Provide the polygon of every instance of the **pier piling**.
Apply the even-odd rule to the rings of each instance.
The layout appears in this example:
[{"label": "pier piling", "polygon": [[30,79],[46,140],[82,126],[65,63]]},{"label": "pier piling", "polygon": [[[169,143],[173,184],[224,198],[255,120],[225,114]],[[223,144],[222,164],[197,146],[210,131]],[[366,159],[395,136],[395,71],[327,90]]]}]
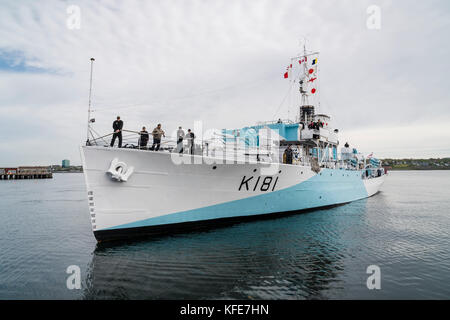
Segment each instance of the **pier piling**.
[{"label": "pier piling", "polygon": [[52,172],[50,167],[42,166],[26,166],[28,167],[6,168],[0,168],[0,180],[11,180],[32,179],[50,179],[53,177]]}]

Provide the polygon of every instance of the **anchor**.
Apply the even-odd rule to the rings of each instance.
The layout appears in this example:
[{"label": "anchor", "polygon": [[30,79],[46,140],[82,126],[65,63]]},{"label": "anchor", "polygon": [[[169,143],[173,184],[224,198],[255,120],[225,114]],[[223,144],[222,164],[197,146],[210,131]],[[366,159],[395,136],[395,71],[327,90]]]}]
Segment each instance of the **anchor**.
[{"label": "anchor", "polygon": [[110,174],[111,178],[119,182],[126,182],[133,172],[134,171],[134,167],[130,166],[129,168],[126,163],[120,161],[116,158],[114,158],[111,163],[110,167],[107,173]]}]

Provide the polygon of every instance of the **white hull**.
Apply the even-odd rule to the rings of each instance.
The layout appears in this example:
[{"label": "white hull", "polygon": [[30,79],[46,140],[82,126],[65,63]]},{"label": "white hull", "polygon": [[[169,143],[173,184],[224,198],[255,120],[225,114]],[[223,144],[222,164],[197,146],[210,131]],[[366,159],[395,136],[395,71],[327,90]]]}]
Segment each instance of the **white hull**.
[{"label": "white hull", "polygon": [[[171,159],[171,153],[99,147],[81,147],[81,153],[88,194],[92,225],[94,233],[99,240],[124,236],[120,231],[133,235],[133,229],[138,229],[204,221],[301,210],[349,202],[373,195],[377,193],[386,176],[369,179],[361,179],[361,171],[322,169],[318,175],[309,167],[295,165],[275,164],[278,166],[268,174],[264,171],[268,164],[260,163],[210,164],[175,164]],[[114,158],[134,169],[126,181],[116,181],[107,172]],[[201,161],[201,156],[182,155],[187,160],[195,159]]]}]

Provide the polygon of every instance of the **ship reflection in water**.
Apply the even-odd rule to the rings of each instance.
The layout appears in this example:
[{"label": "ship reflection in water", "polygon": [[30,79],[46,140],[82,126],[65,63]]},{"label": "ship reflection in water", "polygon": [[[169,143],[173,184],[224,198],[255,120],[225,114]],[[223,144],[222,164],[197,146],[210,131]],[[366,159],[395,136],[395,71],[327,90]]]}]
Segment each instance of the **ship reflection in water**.
[{"label": "ship reflection in water", "polygon": [[[224,298],[253,299],[320,299],[329,297],[330,292],[343,290],[342,273],[352,252],[356,253],[364,243],[354,241],[354,226],[363,222],[364,218],[359,212],[366,212],[367,199],[347,206],[335,207],[334,211],[324,210],[290,217],[245,223],[208,231],[176,235],[125,243],[101,243],[97,245],[88,269],[84,294],[85,299],[106,298],[131,299],[220,299]],[[368,290],[365,286],[365,271],[363,267],[355,275],[355,283],[359,279],[361,289]],[[381,193],[377,198],[382,201]]]}]

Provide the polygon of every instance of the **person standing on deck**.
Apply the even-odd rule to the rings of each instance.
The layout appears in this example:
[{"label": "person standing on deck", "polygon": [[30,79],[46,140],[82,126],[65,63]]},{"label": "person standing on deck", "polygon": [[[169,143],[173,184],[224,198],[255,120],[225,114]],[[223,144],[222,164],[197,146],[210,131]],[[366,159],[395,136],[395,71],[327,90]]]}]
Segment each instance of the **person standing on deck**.
[{"label": "person standing on deck", "polygon": [[194,153],[194,144],[195,134],[190,130],[192,129],[188,129],[188,132],[186,136],[188,143],[189,154],[190,153],[192,156]]},{"label": "person standing on deck", "polygon": [[185,136],[185,133],[181,126],[180,125],[177,131],[177,145],[178,151],[179,153],[183,153],[183,140]]},{"label": "person standing on deck", "polygon": [[349,147],[350,147],[347,141],[344,146],[341,150],[341,159],[345,161],[350,160],[351,156],[351,151]]},{"label": "person standing on deck", "polygon": [[117,118],[113,123],[113,129],[114,131],[110,145],[112,148],[114,145],[116,137],[117,138],[119,139],[118,142],[118,147],[121,148],[122,146],[122,134],[123,122],[120,118],[120,116],[117,116]]},{"label": "person standing on deck", "polygon": [[[165,133],[161,128],[161,124],[158,124],[156,128],[152,131],[153,139],[153,144],[150,150],[158,151],[160,147],[161,139],[162,136],[165,137]],[[156,149],[155,147],[156,145]]]},{"label": "person standing on deck", "polygon": [[140,133],[139,142],[139,148],[142,149],[146,149],[149,138],[149,134],[146,130],[146,127],[143,127]]},{"label": "person standing on deck", "polygon": [[285,152],[284,150],[286,164],[292,164],[293,160],[293,152],[290,144],[285,150]]}]

